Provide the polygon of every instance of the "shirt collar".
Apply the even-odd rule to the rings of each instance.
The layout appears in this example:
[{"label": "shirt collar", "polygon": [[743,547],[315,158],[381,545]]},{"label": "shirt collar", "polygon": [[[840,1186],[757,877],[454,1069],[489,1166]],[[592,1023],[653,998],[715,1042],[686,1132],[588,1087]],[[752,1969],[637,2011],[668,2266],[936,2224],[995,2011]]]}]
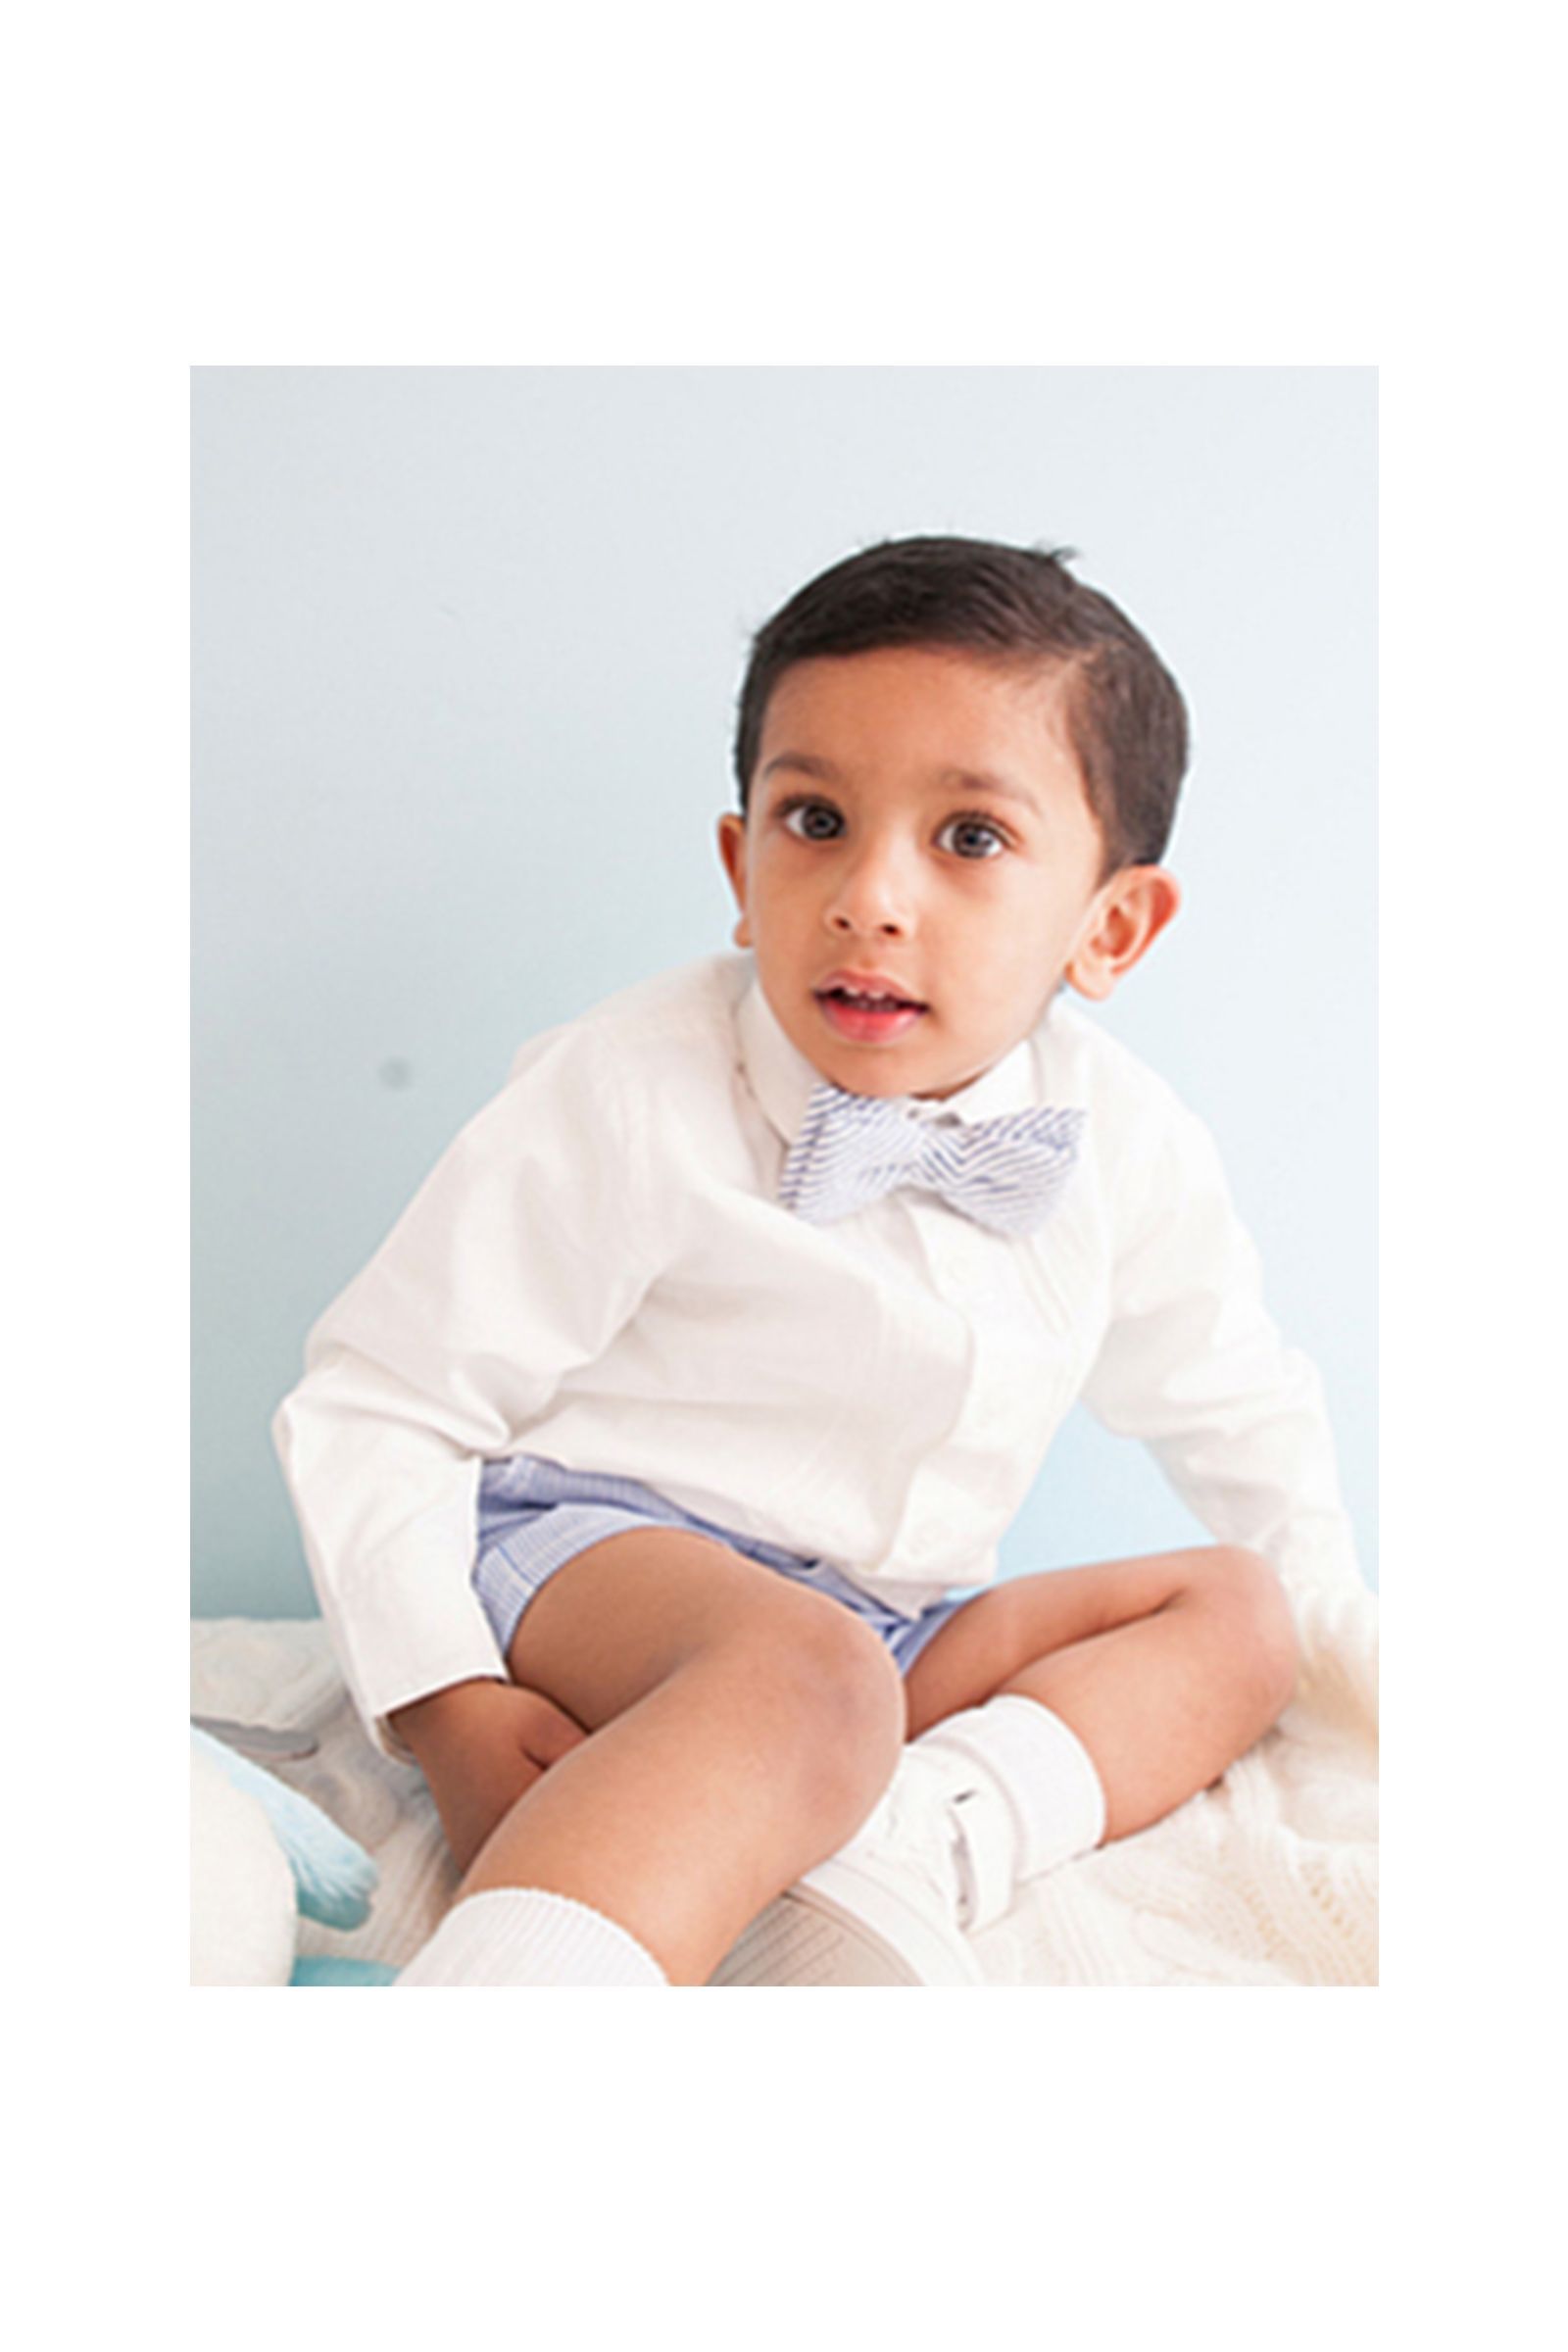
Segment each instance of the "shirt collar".
[{"label": "shirt collar", "polygon": [[[793,1144],[809,1101],[822,1077],[787,1038],[754,976],[738,1005],[736,1019],[743,1069],[758,1102],[786,1144]],[[914,1116],[927,1121],[954,1119],[963,1124],[1034,1106],[1039,1099],[1032,1042],[1027,1038],[966,1088],[941,1101],[906,1099]]]}]

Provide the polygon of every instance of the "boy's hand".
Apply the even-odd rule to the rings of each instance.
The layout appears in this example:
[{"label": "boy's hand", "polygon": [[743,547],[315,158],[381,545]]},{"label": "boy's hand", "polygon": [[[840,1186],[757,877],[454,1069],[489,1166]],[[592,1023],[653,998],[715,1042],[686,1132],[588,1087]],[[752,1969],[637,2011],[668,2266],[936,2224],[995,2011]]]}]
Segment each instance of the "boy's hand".
[{"label": "boy's hand", "polygon": [[539,1776],[586,1737],[583,1728],[543,1694],[497,1681],[479,1680],[451,1686],[394,1712],[389,1721],[419,1762],[431,1789],[446,1838],[460,1870],[466,1871],[493,1830]]}]

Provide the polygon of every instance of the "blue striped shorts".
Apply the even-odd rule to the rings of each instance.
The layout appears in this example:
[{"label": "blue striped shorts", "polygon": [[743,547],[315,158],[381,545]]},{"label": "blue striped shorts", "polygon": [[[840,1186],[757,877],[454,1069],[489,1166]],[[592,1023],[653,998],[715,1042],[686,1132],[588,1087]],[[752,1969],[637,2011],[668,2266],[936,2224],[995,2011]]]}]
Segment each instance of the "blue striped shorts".
[{"label": "blue striped shorts", "polygon": [[968,1596],[945,1599],[912,1616],[901,1613],[850,1583],[825,1562],[813,1561],[688,1514],[637,1482],[605,1474],[572,1471],[544,1458],[523,1454],[484,1465],[479,1492],[477,1551],[471,1582],[505,1657],[528,1603],[553,1574],[589,1546],[637,1526],[672,1527],[710,1537],[793,1581],[842,1602],[877,1633],[904,1673]]}]

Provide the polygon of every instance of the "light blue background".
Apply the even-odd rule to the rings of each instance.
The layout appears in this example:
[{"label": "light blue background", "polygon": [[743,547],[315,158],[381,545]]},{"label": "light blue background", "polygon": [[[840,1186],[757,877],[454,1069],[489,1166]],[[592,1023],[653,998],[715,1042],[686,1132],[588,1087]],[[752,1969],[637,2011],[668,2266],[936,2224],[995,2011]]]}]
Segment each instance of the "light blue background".
[{"label": "light blue background", "polygon": [[[647,972],[727,944],[730,914],[711,836],[728,805],[730,722],[749,634],[802,580],[862,543],[917,530],[1075,546],[1080,573],[1123,604],[1173,666],[1194,712],[1196,757],[1170,857],[1188,902],[1178,922],[1100,1018],[1162,1069],[1216,1130],[1239,1202],[1262,1249],[1276,1316],[1322,1368],[1366,1573],[1375,1581],[1375,373],[1365,368],[206,368],[194,377],[194,1609],[198,1614],[309,1614],[315,1604],[268,1431],[313,1319],[369,1254],[458,1127],[498,1088],[520,1040]],[[1199,1531],[1144,1455],[1073,1416],[1004,1550],[1008,1573],[1195,1540]]]}]

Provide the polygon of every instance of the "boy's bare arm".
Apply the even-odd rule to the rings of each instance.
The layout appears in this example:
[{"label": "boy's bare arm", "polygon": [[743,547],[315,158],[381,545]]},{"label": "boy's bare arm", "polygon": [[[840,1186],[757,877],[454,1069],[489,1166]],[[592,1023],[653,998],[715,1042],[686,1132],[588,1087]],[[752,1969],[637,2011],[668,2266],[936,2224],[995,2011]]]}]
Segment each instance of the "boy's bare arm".
[{"label": "boy's bare arm", "polygon": [[460,1869],[466,1871],[492,1830],[529,1787],[554,1763],[586,1736],[582,1726],[543,1694],[495,1680],[481,1679],[449,1686],[395,1711],[389,1719],[396,1734],[413,1752],[426,1776],[450,1849]]}]

